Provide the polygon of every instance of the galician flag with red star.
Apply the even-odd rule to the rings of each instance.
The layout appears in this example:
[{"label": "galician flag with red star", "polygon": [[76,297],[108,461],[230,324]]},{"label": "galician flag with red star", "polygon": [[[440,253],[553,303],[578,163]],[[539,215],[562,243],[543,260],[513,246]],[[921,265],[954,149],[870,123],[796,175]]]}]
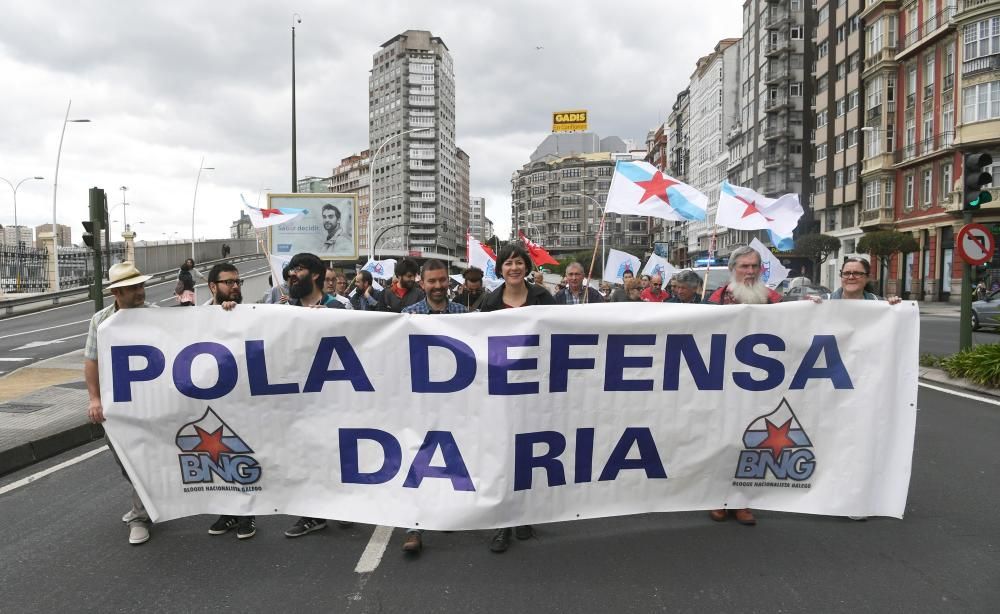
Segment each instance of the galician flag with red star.
[{"label": "galician flag with red star", "polygon": [[241,198],[246,209],[251,222],[254,228],[259,229],[284,223],[293,220],[303,214],[307,213],[307,209],[282,207],[283,208],[266,208],[262,209],[249,205],[241,193]]},{"label": "galician flag with red star", "polygon": [[651,164],[641,161],[619,161],[616,165],[606,204],[606,212],[630,215],[649,216],[670,220],[705,220],[706,216],[708,197],[692,187],[665,174]]},{"label": "galician flag with red star", "polygon": [[782,251],[794,248],[793,233],[803,212],[798,194],[785,194],[776,199],[766,197],[749,188],[731,185],[727,181],[723,181],[720,188],[720,195],[715,224],[729,228],[743,230],[766,229],[770,231],[772,243]]}]

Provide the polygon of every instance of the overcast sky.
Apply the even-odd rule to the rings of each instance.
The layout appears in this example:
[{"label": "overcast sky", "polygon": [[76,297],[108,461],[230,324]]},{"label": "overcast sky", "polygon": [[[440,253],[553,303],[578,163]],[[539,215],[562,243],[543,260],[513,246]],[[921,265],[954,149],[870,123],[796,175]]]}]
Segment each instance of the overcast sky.
[{"label": "overcast sky", "polygon": [[[587,108],[593,132],[643,141],[648,130],[665,120],[676,93],[685,87],[698,57],[709,52],[720,38],[741,35],[741,0],[671,0],[544,2],[540,0],[372,0],[364,1],[304,0],[291,4],[262,0],[78,1],[5,2],[0,28],[0,72],[6,81],[0,109],[0,176],[13,182],[39,174],[46,180],[25,182],[18,192],[18,223],[31,226],[51,221],[53,179],[60,134],[68,101],[72,99],[71,117],[92,120],[67,126],[60,167],[57,221],[72,226],[75,243],[80,240],[89,186],[105,188],[112,204],[122,202],[121,186],[127,186],[128,220],[141,239],[190,238],[193,194],[200,160],[216,170],[203,172],[197,198],[196,236],[227,237],[231,222],[239,216],[241,192],[253,203],[262,187],[285,193],[291,189],[290,101],[291,91],[290,29],[293,11],[303,17],[296,30],[298,175],[329,176],[340,159],[367,147],[367,78],[372,56],[385,41],[408,29],[425,29],[444,39],[454,58],[457,95],[457,144],[471,156],[471,194],[487,198],[487,212],[501,235],[510,229],[510,176],[550,131],[551,111]],[[0,181],[0,225],[14,223],[11,191]],[[121,206],[111,214],[115,234],[120,233]]]}]

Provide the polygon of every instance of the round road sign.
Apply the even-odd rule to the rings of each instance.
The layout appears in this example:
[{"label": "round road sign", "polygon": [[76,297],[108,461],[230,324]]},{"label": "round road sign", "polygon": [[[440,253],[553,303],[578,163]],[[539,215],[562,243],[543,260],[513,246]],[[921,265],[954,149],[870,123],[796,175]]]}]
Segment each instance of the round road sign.
[{"label": "round road sign", "polygon": [[983,224],[969,224],[962,227],[956,240],[956,247],[959,257],[964,261],[973,266],[978,266],[984,264],[992,259],[995,249],[995,242],[992,233]]}]

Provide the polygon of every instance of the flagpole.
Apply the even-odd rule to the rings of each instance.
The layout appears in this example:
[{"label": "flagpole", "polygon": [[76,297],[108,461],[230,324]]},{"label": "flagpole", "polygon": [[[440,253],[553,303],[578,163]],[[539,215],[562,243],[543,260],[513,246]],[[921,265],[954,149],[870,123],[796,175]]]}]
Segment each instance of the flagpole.
[{"label": "flagpole", "polygon": [[714,259],[714,249],[716,245],[717,231],[717,225],[713,225],[712,229],[712,233],[709,245],[708,256],[706,260],[704,279],[703,287],[701,297],[702,302],[704,302],[707,289],[709,283],[710,267],[711,263]]},{"label": "flagpole", "polygon": [[[269,251],[263,243],[263,238],[266,231],[256,230],[255,232],[257,239],[258,247],[263,248],[266,259],[268,263],[268,267],[272,272],[273,275],[274,268],[271,260]],[[274,284],[278,289],[282,297],[287,295],[282,291],[281,286],[282,280],[274,280],[277,282]]]},{"label": "flagpole", "polygon": [[[592,256],[592,259],[586,280],[589,288],[589,283],[592,278],[593,270],[596,260],[596,255],[600,245],[604,230],[606,215],[606,209],[602,214],[602,215],[597,234],[595,237],[595,244]],[[589,298],[589,290],[585,292],[584,303],[587,303]],[[605,272],[602,267],[602,277]],[[603,265],[606,266],[606,259]]]}]

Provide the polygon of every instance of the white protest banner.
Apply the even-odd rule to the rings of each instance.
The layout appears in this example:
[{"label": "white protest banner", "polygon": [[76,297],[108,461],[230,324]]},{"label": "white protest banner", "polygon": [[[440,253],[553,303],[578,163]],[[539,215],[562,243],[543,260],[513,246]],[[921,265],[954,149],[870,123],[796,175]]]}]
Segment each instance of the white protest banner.
[{"label": "white protest banner", "polygon": [[361,270],[365,270],[372,274],[372,278],[385,280],[392,279],[395,273],[395,267],[397,263],[396,259],[386,259],[382,260],[368,260]]},{"label": "white protest banner", "polygon": [[665,258],[655,254],[651,254],[642,270],[642,275],[647,275],[651,276],[659,274],[662,281],[661,285],[665,285],[669,283],[670,279],[678,270]]},{"label": "white protest banner", "polygon": [[761,259],[761,281],[770,288],[774,289],[789,276],[790,270],[782,265],[779,258],[772,253],[765,245],[756,238],[750,242],[750,247],[757,251]]},{"label": "white protest banner", "polygon": [[268,261],[271,271],[272,286],[277,286],[284,283],[283,271],[284,267],[288,265],[294,255],[289,254],[287,255],[272,254],[268,254]]},{"label": "white protest banner", "polygon": [[906,503],[916,417],[918,314],[917,304],[846,300],[754,306],[634,304],[622,318],[622,305],[548,306],[439,317],[242,304],[230,313],[215,307],[120,310],[98,329],[99,368],[107,432],[154,521],[199,514],[288,514],[440,530],[479,529],[648,512],[750,507],[802,513],[901,517]]},{"label": "white protest banner", "polygon": [[624,271],[631,271],[634,276],[640,268],[641,262],[638,258],[626,252],[613,249],[609,249],[602,277],[604,281],[622,284]]}]

